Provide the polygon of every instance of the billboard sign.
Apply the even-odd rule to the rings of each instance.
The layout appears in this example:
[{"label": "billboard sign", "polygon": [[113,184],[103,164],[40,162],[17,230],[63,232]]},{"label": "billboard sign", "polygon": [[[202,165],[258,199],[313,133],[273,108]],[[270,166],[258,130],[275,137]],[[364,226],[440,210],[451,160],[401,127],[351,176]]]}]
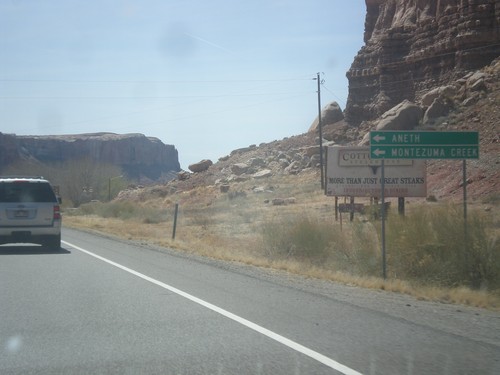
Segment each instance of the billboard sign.
[{"label": "billboard sign", "polygon": [[[370,159],[370,147],[354,147],[333,146],[327,148],[326,183],[326,195],[333,196],[374,197],[381,197],[381,160]],[[425,197],[427,193],[426,164],[425,160],[391,159],[384,162],[384,175],[385,197]]]}]

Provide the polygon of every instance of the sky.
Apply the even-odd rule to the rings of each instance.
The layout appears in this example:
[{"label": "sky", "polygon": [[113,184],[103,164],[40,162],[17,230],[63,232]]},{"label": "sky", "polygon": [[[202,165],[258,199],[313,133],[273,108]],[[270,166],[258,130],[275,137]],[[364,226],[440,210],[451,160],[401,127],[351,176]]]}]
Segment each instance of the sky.
[{"label": "sky", "polygon": [[270,142],[306,132],[318,114],[317,73],[320,73],[321,108],[335,100],[344,110],[348,92],[346,73],[363,44],[364,21],[366,11],[365,0],[156,0],[0,0],[0,132],[22,135],[52,135],[103,132],[145,134],[177,148],[182,170],[203,159],[215,161],[238,148]]}]

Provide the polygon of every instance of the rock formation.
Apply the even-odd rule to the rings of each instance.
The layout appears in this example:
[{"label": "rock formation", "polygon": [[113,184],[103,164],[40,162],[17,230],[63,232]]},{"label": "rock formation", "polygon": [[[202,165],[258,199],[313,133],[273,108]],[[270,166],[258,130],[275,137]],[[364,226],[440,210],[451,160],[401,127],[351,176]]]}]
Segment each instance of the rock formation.
[{"label": "rock formation", "polygon": [[367,13],[365,21],[364,45],[357,55],[347,75],[349,82],[349,95],[345,112],[346,121],[351,125],[358,125],[364,120],[373,120],[405,99],[415,102],[419,100],[422,94],[435,87],[443,86],[449,81],[463,76],[468,72],[484,67],[500,55],[500,0],[366,0]]},{"label": "rock formation", "polygon": [[97,163],[108,163],[121,167],[128,177],[134,179],[140,177],[145,177],[152,180],[168,179],[168,175],[180,170],[177,151],[174,146],[162,143],[159,139],[138,134],[128,134],[100,133],[73,135],[31,136],[19,136],[0,133],[0,172],[6,166],[15,161],[31,159],[43,162],[60,162],[75,159],[89,158]]},{"label": "rock formation", "polygon": [[[321,112],[321,117],[323,126],[336,123],[344,119],[344,115],[338,103],[334,101],[324,107]],[[317,131],[319,123],[319,116],[317,116],[311,125],[308,131]]]},{"label": "rock formation", "polygon": [[204,159],[199,162],[195,163],[194,163],[188,166],[188,169],[194,173],[197,173],[205,171],[214,163],[210,160],[208,159]]}]

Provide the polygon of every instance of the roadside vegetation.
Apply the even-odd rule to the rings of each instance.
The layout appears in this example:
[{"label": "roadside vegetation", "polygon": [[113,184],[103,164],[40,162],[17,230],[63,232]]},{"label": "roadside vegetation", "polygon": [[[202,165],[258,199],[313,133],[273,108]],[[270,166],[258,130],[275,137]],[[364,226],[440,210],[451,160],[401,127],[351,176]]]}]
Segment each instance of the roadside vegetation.
[{"label": "roadside vegetation", "polygon": [[[334,280],[363,287],[376,288],[411,294],[418,298],[500,309],[500,222],[497,199],[488,199],[488,210],[481,201],[469,205],[466,233],[464,224],[462,205],[445,202],[428,202],[423,199],[408,202],[406,216],[399,216],[394,207],[389,210],[386,224],[387,280],[381,278],[382,270],[380,230],[381,222],[369,213],[356,215],[352,223],[346,214],[335,220],[333,197],[324,197],[312,177],[282,176],[277,181],[270,180],[257,188],[251,181],[232,184],[229,192],[223,193],[215,186],[207,187],[172,193],[167,186],[138,190],[134,199],[84,203],[78,209],[66,209],[65,225],[108,233],[128,239],[141,241],[216,258],[277,269],[313,277]],[[179,206],[176,235],[173,240],[174,209],[176,202]],[[271,203],[277,196],[290,199],[288,204],[276,206]]]},{"label": "roadside vegetation", "polygon": [[[365,214],[356,214],[352,223],[346,213],[335,218],[334,199],[323,195],[320,189],[316,172],[268,178],[258,186],[254,180],[232,183],[228,192],[222,193],[218,186],[204,186],[181,191],[166,185],[148,188],[130,187],[119,168],[108,165],[97,165],[85,159],[76,161],[43,165],[26,162],[14,165],[2,174],[42,175],[61,188],[65,225],[114,235],[127,239],[149,243],[215,258],[277,269],[313,277],[338,281],[359,286],[412,294],[420,298],[500,309],[500,201],[497,193],[469,205],[467,223],[465,227],[462,204],[440,201],[436,198],[408,201],[405,217],[398,215],[395,208],[389,210],[386,223],[387,279],[382,279],[381,222],[375,219],[373,207],[368,207]],[[173,239],[174,213],[176,203],[178,207],[176,234]],[[279,206],[271,203],[277,198],[283,202]],[[118,195],[119,191],[128,188],[128,194]]]}]

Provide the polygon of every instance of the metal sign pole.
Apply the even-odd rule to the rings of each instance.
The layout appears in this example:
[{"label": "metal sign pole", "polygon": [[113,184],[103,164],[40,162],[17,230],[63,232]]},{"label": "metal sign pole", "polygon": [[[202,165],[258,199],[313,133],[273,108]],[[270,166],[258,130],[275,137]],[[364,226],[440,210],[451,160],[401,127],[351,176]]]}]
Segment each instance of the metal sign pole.
[{"label": "metal sign pole", "polygon": [[466,161],[464,158],[463,163],[463,206],[464,228],[464,255],[465,263],[467,266],[468,262],[468,243],[467,222],[467,187],[466,166]]},{"label": "metal sign pole", "polygon": [[381,196],[382,206],[381,210],[382,222],[382,270],[384,281],[386,278],[386,252],[385,229],[385,215],[386,217],[385,208],[385,166],[384,159],[382,159],[381,164]]}]

